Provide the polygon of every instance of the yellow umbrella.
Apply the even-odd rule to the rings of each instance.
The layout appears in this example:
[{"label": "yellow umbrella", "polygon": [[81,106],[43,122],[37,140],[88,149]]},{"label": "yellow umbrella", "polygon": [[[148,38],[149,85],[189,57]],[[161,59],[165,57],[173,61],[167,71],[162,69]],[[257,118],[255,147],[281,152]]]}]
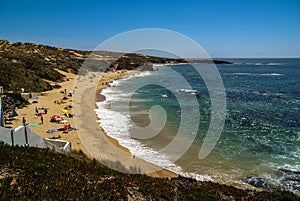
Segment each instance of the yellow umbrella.
[{"label": "yellow umbrella", "polygon": [[64,114],[68,114],[69,112],[69,111],[63,108],[62,107],[62,111]]}]

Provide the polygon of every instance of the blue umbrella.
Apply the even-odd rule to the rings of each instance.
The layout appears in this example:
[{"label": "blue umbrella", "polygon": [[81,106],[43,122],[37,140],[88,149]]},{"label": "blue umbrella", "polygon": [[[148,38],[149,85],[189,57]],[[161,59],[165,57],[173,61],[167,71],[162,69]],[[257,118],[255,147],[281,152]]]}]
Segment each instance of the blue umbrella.
[{"label": "blue umbrella", "polygon": [[58,131],[59,130],[53,129],[51,129],[46,132],[48,133],[54,133]]}]

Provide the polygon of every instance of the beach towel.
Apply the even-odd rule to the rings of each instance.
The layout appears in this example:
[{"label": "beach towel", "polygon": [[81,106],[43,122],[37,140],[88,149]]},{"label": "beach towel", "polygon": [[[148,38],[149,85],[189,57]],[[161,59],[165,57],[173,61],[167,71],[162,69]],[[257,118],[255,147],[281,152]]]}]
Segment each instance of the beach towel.
[{"label": "beach towel", "polygon": [[39,126],[39,124],[35,124],[31,123],[32,124],[28,124],[28,126],[33,126],[34,127]]},{"label": "beach towel", "polygon": [[58,122],[62,120],[62,119],[66,117],[62,115],[58,116],[59,115],[54,115],[52,116],[50,121],[53,122]]},{"label": "beach towel", "polygon": [[68,121],[66,120],[62,120],[58,123],[65,124],[63,123],[68,123]]}]

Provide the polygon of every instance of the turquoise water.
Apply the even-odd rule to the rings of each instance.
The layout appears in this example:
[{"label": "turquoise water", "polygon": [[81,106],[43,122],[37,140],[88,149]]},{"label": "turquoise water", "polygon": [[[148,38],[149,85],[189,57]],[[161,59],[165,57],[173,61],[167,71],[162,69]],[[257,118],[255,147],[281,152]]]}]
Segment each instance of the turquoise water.
[{"label": "turquoise water", "polygon": [[[104,110],[122,114],[123,100],[130,100],[129,105],[130,112],[121,118],[117,124],[121,125],[125,122],[124,126],[118,130],[126,131],[127,138],[116,131],[112,136],[116,138],[138,156],[150,161],[171,169],[176,168],[182,172],[198,175],[204,175],[213,179],[230,183],[248,184],[267,189],[279,187],[287,189],[299,194],[300,190],[300,122],[299,112],[300,100],[300,59],[225,59],[235,63],[230,65],[216,65],[225,87],[227,105],[225,125],[220,138],[210,155],[203,160],[198,159],[198,155],[210,123],[211,111],[211,102],[207,87],[195,69],[208,67],[204,65],[177,65],[161,67],[149,76],[138,77],[120,81],[104,92],[108,100],[98,106]],[[180,144],[167,152],[159,152],[165,147],[170,144],[177,134],[181,119],[183,107],[189,112],[190,128],[194,128],[195,120],[199,109],[200,115],[198,128],[196,132],[188,127],[183,129],[184,136],[179,140],[193,140],[192,144],[182,157],[177,160]],[[150,124],[149,109],[158,105],[163,107],[167,115],[166,122],[161,130],[157,131],[156,135],[143,140],[136,137],[138,132],[144,132],[134,130],[131,125],[135,124],[140,127],[144,127]],[[191,90],[184,87],[177,77],[179,75],[185,79],[191,87]],[[110,101],[114,101],[119,106],[109,110],[105,105]],[[107,131],[111,128],[104,125],[113,125],[113,121],[100,122]],[[132,94],[128,95],[133,86],[142,86]],[[196,109],[192,98],[195,96],[198,104]],[[161,114],[154,117],[163,121]],[[143,83],[153,83],[143,87]],[[163,87],[168,83],[169,88]],[[179,74],[171,73],[175,71]],[[156,122],[158,127],[160,122]]]}]

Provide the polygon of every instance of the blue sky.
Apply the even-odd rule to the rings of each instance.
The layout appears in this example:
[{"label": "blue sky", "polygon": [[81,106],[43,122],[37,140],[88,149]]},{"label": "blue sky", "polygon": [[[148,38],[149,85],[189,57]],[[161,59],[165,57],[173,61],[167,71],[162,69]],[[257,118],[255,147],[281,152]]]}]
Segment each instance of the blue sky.
[{"label": "blue sky", "polygon": [[220,1],[183,1],[153,0],[149,1],[135,0],[110,0],[88,1],[45,1],[41,0],[35,1],[22,1],[0,0],[0,38],[15,42],[19,41],[39,43],[54,46],[78,49],[93,49],[99,44],[117,34],[135,29],[148,28],[158,28],[169,29],[188,36],[199,44],[213,57],[300,57],[300,0],[248,0],[240,1],[234,0]]}]

